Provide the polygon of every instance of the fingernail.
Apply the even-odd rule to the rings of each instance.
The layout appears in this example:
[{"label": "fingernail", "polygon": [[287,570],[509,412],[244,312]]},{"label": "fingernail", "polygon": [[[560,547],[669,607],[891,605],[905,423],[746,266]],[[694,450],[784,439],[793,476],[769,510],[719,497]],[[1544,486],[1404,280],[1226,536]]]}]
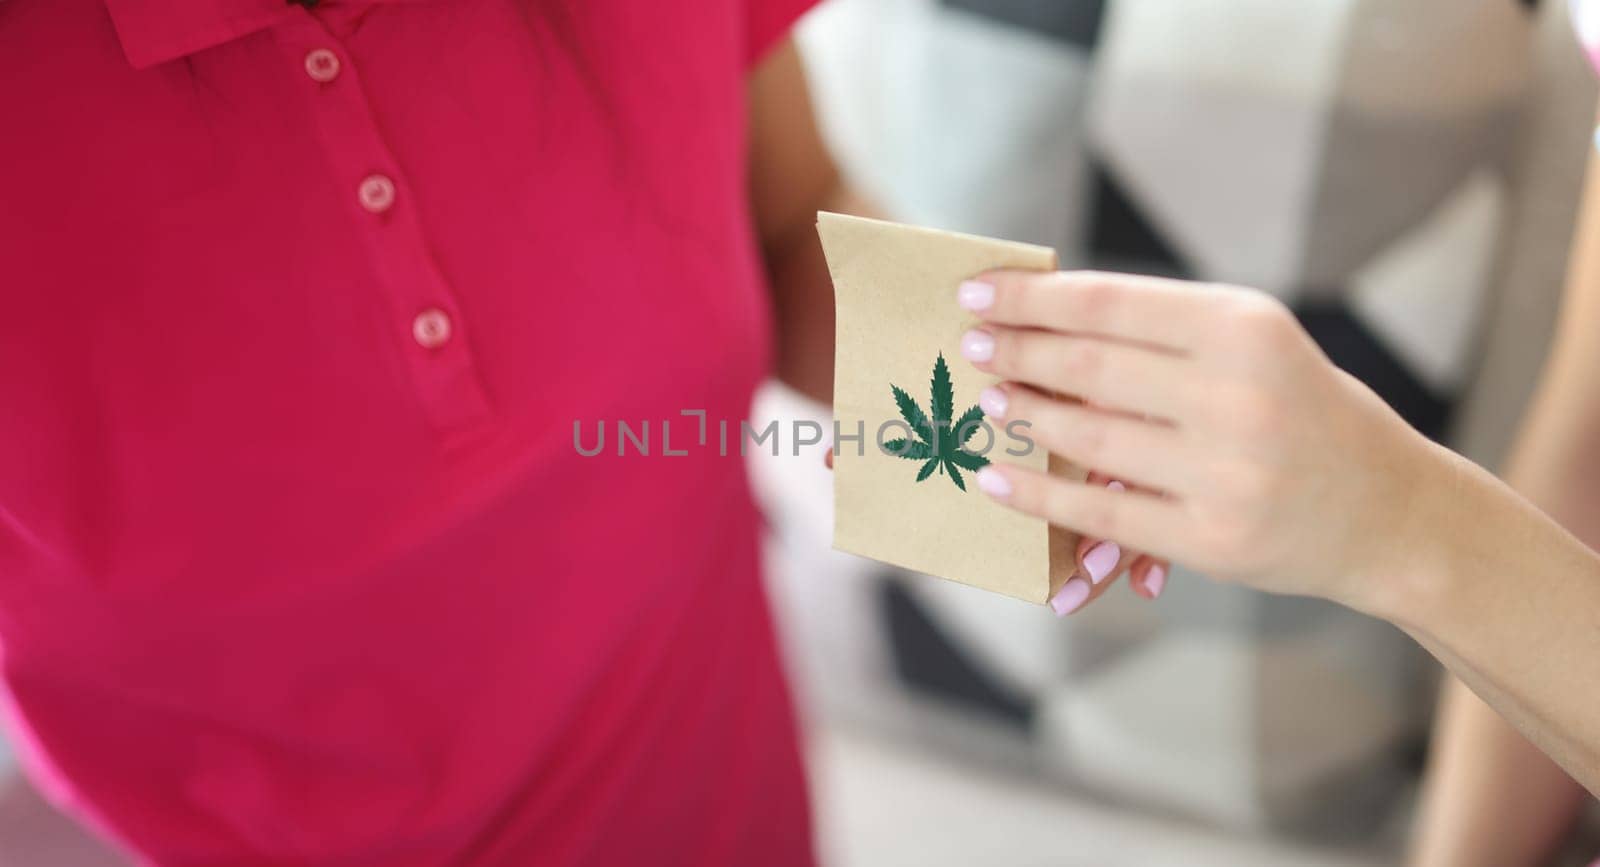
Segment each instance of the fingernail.
[{"label": "fingernail", "polygon": [[961,353],[967,359],[974,362],[988,362],[993,358],[995,346],[993,337],[986,332],[979,330],[971,330],[964,334],[961,341]]},{"label": "fingernail", "polygon": [[1112,480],[1106,486],[1109,491],[1116,492],[1123,492],[1126,490],[1125,485],[1121,482],[1116,480]]},{"label": "fingernail", "polygon": [[996,292],[992,285],[978,281],[965,281],[958,287],[958,302],[961,307],[967,310],[976,312],[985,310],[992,306]]},{"label": "fingernail", "polygon": [[977,484],[980,490],[993,497],[1002,499],[1009,496],[1012,491],[1012,486],[1002,473],[990,466],[979,470],[976,476]]},{"label": "fingernail", "polygon": [[1121,549],[1115,542],[1105,541],[1094,546],[1085,556],[1083,560],[1084,569],[1089,573],[1089,578],[1094,584],[1098,584],[1107,578],[1116,567],[1121,558]]},{"label": "fingernail", "polygon": [[1066,582],[1058,593],[1050,599],[1049,604],[1058,617],[1064,617],[1072,613],[1082,606],[1088,598],[1091,592],[1091,585],[1087,582],[1080,578],[1073,578]]},{"label": "fingernail", "polygon": [[1166,568],[1158,563],[1150,567],[1146,574],[1145,587],[1149,594],[1150,599],[1158,598],[1163,590],[1167,579]]},{"label": "fingernail", "polygon": [[1004,419],[1005,414],[1008,407],[1008,400],[1004,391],[995,387],[988,387],[979,392],[979,407],[989,416],[996,419]]}]

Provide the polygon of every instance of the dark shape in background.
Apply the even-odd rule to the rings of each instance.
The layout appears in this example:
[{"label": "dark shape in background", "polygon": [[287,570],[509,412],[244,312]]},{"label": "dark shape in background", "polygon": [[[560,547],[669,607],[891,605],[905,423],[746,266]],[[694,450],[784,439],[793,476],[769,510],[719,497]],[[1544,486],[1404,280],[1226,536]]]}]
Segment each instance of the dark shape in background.
[{"label": "dark shape in background", "polygon": [[899,678],[912,689],[990,717],[999,722],[1023,731],[1031,728],[1034,712],[1031,702],[996,679],[946,634],[931,618],[923,606],[894,578],[882,578],[879,584],[879,604],[888,628],[892,661]]},{"label": "dark shape in background", "polygon": [[942,0],[947,7],[975,14],[1040,35],[1058,40],[1082,49],[1093,49],[1098,41],[1106,0]]}]

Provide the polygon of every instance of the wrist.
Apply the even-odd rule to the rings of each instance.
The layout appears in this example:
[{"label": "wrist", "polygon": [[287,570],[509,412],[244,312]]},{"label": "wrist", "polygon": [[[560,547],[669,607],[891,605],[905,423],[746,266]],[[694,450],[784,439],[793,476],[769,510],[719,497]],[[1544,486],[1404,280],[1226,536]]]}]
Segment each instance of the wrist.
[{"label": "wrist", "polygon": [[1399,465],[1404,467],[1395,490],[1386,497],[1391,507],[1373,512],[1381,517],[1364,546],[1369,556],[1346,583],[1348,598],[1337,600],[1354,609],[1392,623],[1410,632],[1432,632],[1437,619],[1446,615],[1449,603],[1458,596],[1453,586],[1460,573],[1457,563],[1463,551],[1485,540],[1489,527],[1472,528],[1473,522],[1484,522],[1493,504],[1482,502],[1485,486],[1478,477],[1488,473],[1448,449],[1419,437],[1419,452]]}]

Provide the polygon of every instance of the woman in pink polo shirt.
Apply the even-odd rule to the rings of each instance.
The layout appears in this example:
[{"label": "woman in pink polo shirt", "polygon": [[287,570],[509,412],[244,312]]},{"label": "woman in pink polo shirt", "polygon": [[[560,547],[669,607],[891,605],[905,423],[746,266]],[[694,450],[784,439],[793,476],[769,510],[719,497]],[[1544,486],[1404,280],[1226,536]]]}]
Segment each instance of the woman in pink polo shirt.
[{"label": "woman in pink polo shirt", "polygon": [[[769,365],[805,392],[828,393],[832,305],[811,227],[818,207],[838,207],[839,176],[819,145],[797,56],[783,34],[809,0],[634,3],[617,0],[306,0],[5,0],[0,3],[0,264],[0,440],[0,632],[6,705],[25,766],[52,798],[150,862],[166,865],[806,865],[812,858],[796,734],[757,574],[756,519],[739,459],[696,442],[698,415],[737,422]],[[579,454],[573,434],[623,422],[653,426],[652,457]]]}]

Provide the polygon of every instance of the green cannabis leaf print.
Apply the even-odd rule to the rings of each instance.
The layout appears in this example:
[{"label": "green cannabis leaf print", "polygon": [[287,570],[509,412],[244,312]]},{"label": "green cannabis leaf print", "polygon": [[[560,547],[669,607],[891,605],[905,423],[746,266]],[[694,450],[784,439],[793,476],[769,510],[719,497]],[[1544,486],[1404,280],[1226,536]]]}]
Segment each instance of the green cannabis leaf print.
[{"label": "green cannabis leaf print", "polygon": [[930,418],[910,395],[900,388],[891,384],[891,389],[902,418],[914,434],[914,439],[897,439],[884,443],[883,448],[898,458],[923,462],[915,480],[920,483],[936,473],[947,474],[958,489],[966,491],[966,485],[960,470],[975,472],[990,463],[987,458],[967,451],[964,447],[980,427],[985,416],[981,407],[974,405],[952,422],[953,390],[947,365],[941,353],[934,364],[931,381]]}]

